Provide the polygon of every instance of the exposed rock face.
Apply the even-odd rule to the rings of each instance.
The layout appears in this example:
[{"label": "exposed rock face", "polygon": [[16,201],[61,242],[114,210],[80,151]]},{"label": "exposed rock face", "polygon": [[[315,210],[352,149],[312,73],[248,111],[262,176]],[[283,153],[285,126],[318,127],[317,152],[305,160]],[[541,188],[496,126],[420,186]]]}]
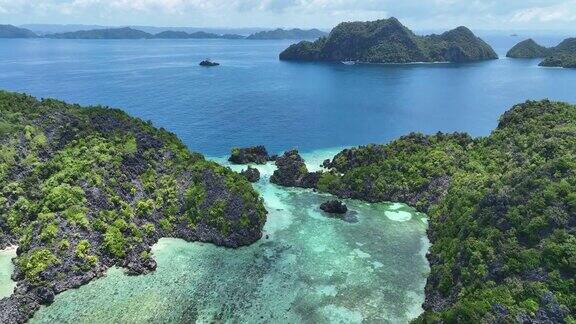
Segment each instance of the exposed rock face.
[{"label": "exposed rock face", "polygon": [[251,164],[249,163],[258,164],[265,164],[270,161],[272,161],[277,157],[269,155],[265,147],[260,145],[260,146],[249,147],[245,148],[233,148],[231,152],[231,156],[229,157],[228,161],[235,164]]},{"label": "exposed rock face", "polygon": [[345,214],[348,210],[347,206],[341,201],[337,200],[331,200],[321,204],[320,209],[327,213],[338,214]]},{"label": "exposed rock face", "polygon": [[469,62],[483,60],[496,59],[497,55],[489,45],[476,36],[467,27],[459,27],[440,35],[418,36],[404,26],[395,18],[369,22],[350,22],[338,24],[327,37],[321,38],[314,42],[304,41],[293,45],[280,54],[280,60],[317,61],[330,61],[334,62],[353,61],[371,63],[400,63],[423,62]]},{"label": "exposed rock face", "polygon": [[247,169],[241,172],[241,174],[245,176],[247,180],[251,182],[251,183],[255,183],[259,181],[260,179],[260,173],[258,169],[250,167],[247,168]]},{"label": "exposed rock face", "polygon": [[506,56],[510,58],[542,58],[547,56],[551,54],[551,50],[545,47],[538,44],[532,39],[527,39],[517,44],[509,50]]},{"label": "exposed rock face", "polygon": [[[104,274],[108,268],[115,265],[126,268],[129,274],[139,274],[153,271],[157,267],[149,248],[163,237],[174,237],[192,241],[208,242],[232,248],[250,244],[260,239],[267,214],[262,202],[245,177],[207,160],[199,154],[190,152],[174,135],[119,111],[100,107],[83,108],[54,100],[39,101],[29,96],[0,92],[0,122],[2,126],[0,168],[0,245],[19,243],[13,278],[18,284],[12,296],[0,300],[0,323],[25,323],[41,305],[51,303],[57,293],[82,285]],[[25,158],[33,160],[33,164],[22,163]]]},{"label": "exposed rock face", "polygon": [[318,172],[309,173],[303,159],[299,154],[297,150],[286,151],[282,156],[277,158],[276,163],[277,168],[274,172],[270,179],[271,182],[278,185],[288,187],[315,188],[322,173]]}]

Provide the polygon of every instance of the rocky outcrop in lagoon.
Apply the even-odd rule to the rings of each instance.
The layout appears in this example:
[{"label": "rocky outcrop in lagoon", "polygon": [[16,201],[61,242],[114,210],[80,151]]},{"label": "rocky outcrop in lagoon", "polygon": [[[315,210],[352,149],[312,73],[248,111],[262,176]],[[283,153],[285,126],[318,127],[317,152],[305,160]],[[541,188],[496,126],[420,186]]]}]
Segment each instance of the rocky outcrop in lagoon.
[{"label": "rocky outcrop in lagoon", "polygon": [[390,18],[368,22],[348,22],[342,23],[335,27],[328,36],[320,38],[314,42],[305,41],[292,45],[280,54],[280,60],[311,61],[325,61],[338,62],[349,61],[369,63],[402,63],[425,62],[467,62],[496,59],[497,55],[489,45],[475,35],[467,27],[460,27],[439,35],[418,36],[403,25],[395,18]]},{"label": "rocky outcrop in lagoon", "polygon": [[154,271],[156,264],[149,248],[164,236],[211,243],[232,248],[250,244],[261,238],[266,215],[262,200],[244,177],[189,151],[176,136],[117,110],[100,107],[83,107],[49,99],[39,101],[27,95],[0,92],[0,244],[18,243],[13,279],[18,283],[12,296],[0,300],[0,323],[25,323],[42,304],[49,304],[58,293],[80,286],[102,275],[112,266],[124,267],[130,275]]},{"label": "rocky outcrop in lagoon", "polygon": [[269,181],[280,186],[290,187],[311,188],[315,188],[322,172],[315,172],[309,173],[302,157],[299,154],[298,150],[291,150],[286,152],[281,156],[276,159],[276,164],[277,168],[274,172]]},{"label": "rocky outcrop in lagoon", "polygon": [[270,161],[274,161],[278,156],[270,156],[264,146],[260,145],[258,146],[242,148],[233,148],[231,151],[231,155],[228,160],[230,162],[234,164],[265,164]]},{"label": "rocky outcrop in lagoon", "polygon": [[241,171],[241,173],[249,182],[254,183],[258,182],[260,179],[260,173],[258,169],[254,168],[253,168],[249,166],[246,170]]},{"label": "rocky outcrop in lagoon", "polygon": [[336,214],[345,214],[348,210],[347,206],[341,201],[337,200],[331,200],[321,204],[320,209],[327,213]]}]

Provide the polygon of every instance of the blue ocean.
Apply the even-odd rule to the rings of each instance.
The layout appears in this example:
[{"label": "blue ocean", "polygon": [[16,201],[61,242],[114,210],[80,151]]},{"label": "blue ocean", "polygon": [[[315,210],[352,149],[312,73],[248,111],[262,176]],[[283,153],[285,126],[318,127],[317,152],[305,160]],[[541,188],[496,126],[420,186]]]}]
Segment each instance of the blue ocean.
[{"label": "blue ocean", "polygon": [[[331,157],[343,147],[372,143],[384,143],[410,132],[468,132],[476,136],[488,135],[497,125],[499,116],[516,103],[545,98],[576,103],[576,70],[537,67],[539,60],[514,60],[505,58],[506,50],[522,39],[505,35],[485,36],[500,56],[499,60],[467,64],[348,65],[325,63],[299,63],[278,61],[278,55],[291,41],[213,40],[0,40],[0,89],[59,99],[84,105],[100,105],[118,108],[177,134],[191,149],[225,165],[231,147],[263,144],[274,154],[295,147],[302,152],[310,170],[318,169],[323,159]],[[254,187],[262,195],[269,214],[262,240],[248,247],[231,250],[210,245],[167,238],[161,240],[152,249],[159,266],[156,272],[142,276],[126,276],[120,268],[110,269],[107,275],[75,290],[67,291],[57,296],[54,304],[37,312],[31,323],[360,323],[406,323],[420,315],[429,266],[425,256],[429,247],[426,235],[427,217],[408,206],[396,203],[371,204],[355,201],[346,202],[360,221],[352,224],[325,217],[317,206],[331,197],[305,190],[280,188],[268,183],[275,165],[258,166],[263,177]],[[10,279],[12,250],[0,251],[0,297],[10,294],[13,284]],[[220,67],[206,68],[197,64],[206,57],[218,62]],[[558,43],[563,38],[553,36],[535,40],[547,45]],[[243,167],[229,166],[237,171]]]},{"label": "blue ocean", "polygon": [[[193,150],[209,155],[227,154],[232,146],[264,144],[272,151],[280,151],[295,147],[303,151],[335,147],[385,142],[412,131],[425,133],[463,131],[476,135],[487,135],[497,124],[499,115],[513,105],[529,99],[550,99],[576,102],[575,71],[538,67],[538,60],[511,60],[504,57],[507,51],[520,37],[499,37],[487,38],[501,56],[500,60],[468,64],[357,65],[281,62],[277,56],[292,41],[204,40],[0,40],[0,89],[24,92],[40,97],[52,97],[74,103],[109,106],[122,109],[134,116],[153,121],[156,126],[164,127],[175,133]],[[217,68],[203,68],[197,64],[207,57],[222,64]],[[555,44],[559,38],[536,39],[544,44]]]}]

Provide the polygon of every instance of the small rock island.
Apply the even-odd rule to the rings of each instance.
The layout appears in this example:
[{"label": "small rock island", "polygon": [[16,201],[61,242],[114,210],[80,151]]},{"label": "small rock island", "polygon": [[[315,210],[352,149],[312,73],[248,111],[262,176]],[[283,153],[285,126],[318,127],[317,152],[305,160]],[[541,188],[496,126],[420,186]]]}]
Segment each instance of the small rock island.
[{"label": "small rock island", "polygon": [[334,214],[345,214],[348,210],[347,206],[341,201],[337,200],[331,200],[321,204],[320,209],[327,213]]},{"label": "small rock island", "polygon": [[439,35],[418,36],[405,27],[398,19],[392,18],[368,22],[348,22],[342,23],[335,27],[328,36],[320,38],[313,42],[305,41],[292,45],[280,54],[280,60],[379,63],[449,62],[469,62],[494,59],[499,58],[492,47],[476,36],[467,27],[459,27]]},{"label": "small rock island", "polygon": [[260,179],[260,173],[258,169],[254,168],[253,168],[249,166],[246,170],[242,171],[241,171],[240,175],[241,173],[249,182],[254,183],[258,182]]},{"label": "small rock island", "polygon": [[228,160],[231,163],[240,165],[245,164],[258,164],[262,165],[267,163],[267,162],[276,160],[277,156],[273,155],[270,155],[265,147],[261,145],[251,147],[241,148],[236,147],[231,150],[231,155]]},{"label": "small rock island", "polygon": [[277,158],[276,163],[277,168],[274,172],[269,181],[280,186],[288,187],[315,188],[321,175],[321,172],[309,172],[303,159],[297,150],[291,150],[286,152],[281,156]]}]

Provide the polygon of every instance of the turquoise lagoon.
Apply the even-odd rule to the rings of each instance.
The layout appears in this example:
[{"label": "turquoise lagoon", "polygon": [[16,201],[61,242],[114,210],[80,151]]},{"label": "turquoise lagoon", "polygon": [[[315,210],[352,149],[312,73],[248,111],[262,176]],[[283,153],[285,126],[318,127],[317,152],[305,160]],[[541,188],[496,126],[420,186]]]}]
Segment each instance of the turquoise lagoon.
[{"label": "turquoise lagoon", "polygon": [[[75,290],[71,290],[58,295],[53,305],[41,308],[30,323],[153,323],[184,322],[213,323],[358,323],[362,322],[403,323],[418,316],[422,311],[425,281],[429,270],[425,255],[429,245],[425,232],[427,227],[426,217],[405,205],[395,203],[371,204],[355,201],[347,201],[350,209],[356,212],[359,222],[349,223],[326,217],[319,209],[319,204],[331,197],[306,190],[281,188],[269,183],[269,177],[274,169],[273,163],[259,167],[263,177],[255,186],[264,198],[269,213],[263,238],[251,246],[233,250],[202,243],[189,243],[182,240],[168,238],[160,240],[152,249],[158,265],[156,273],[140,276],[126,276],[120,268],[110,269],[106,276]],[[303,155],[311,169],[317,169],[323,159],[332,155],[336,151],[318,151]],[[230,166],[238,171],[242,166]],[[216,159],[224,164],[226,159]]]},{"label": "turquoise lagoon", "polygon": [[0,299],[9,296],[12,292],[15,286],[15,282],[11,281],[11,275],[13,271],[14,267],[12,260],[16,255],[16,247],[9,247],[3,250],[0,250]]}]

